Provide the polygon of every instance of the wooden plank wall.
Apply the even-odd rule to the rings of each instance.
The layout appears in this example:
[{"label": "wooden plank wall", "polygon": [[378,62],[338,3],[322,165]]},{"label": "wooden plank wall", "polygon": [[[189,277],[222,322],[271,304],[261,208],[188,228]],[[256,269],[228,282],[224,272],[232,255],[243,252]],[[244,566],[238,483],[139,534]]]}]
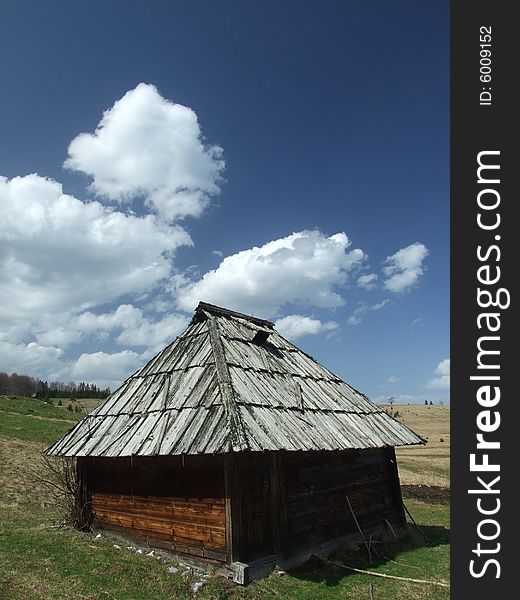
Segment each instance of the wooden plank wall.
[{"label": "wooden plank wall", "polygon": [[[405,523],[393,448],[359,451],[321,452],[239,453],[229,462],[230,472],[225,485],[223,456],[111,458],[84,458],[80,460],[92,500],[95,517],[102,526],[125,532],[154,546],[219,561],[235,560],[249,562],[278,553],[285,557],[298,554],[319,544],[358,532],[346,500],[348,496],[361,527],[366,530],[383,525],[386,518],[393,524]],[[233,555],[226,552],[226,492],[232,526]]]},{"label": "wooden plank wall", "polygon": [[237,533],[233,537],[234,559],[245,563],[273,554],[275,550],[274,543],[273,521],[278,507],[273,507],[272,503],[269,458],[270,453],[266,452],[262,453],[246,453],[236,456],[234,460],[235,478],[232,508],[232,520],[237,524],[236,529]]},{"label": "wooden plank wall", "polygon": [[287,500],[282,505],[281,521],[283,533],[282,548],[284,555],[290,555],[317,544],[358,532],[346,500],[348,496],[361,527],[366,528],[383,525],[385,518],[394,523],[403,523],[402,503],[395,465],[395,456],[393,448],[381,449],[358,451],[299,453],[284,453],[282,458],[283,468],[283,494]]},{"label": "wooden plank wall", "polygon": [[223,463],[222,457],[212,456],[174,457],[94,458],[80,459],[85,468],[88,489],[91,495],[95,519],[99,525],[128,534],[151,545],[183,553],[220,561],[226,561],[226,529]]}]

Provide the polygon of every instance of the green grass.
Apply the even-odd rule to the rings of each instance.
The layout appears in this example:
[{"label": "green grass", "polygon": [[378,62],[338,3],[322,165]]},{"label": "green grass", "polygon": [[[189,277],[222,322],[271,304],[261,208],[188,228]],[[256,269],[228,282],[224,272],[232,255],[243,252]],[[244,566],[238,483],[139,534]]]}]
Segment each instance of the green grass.
[{"label": "green grass", "polygon": [[30,416],[11,413],[0,412],[0,436],[8,437],[28,441],[39,442],[43,444],[56,440],[60,437],[74,425],[75,421],[38,419]]},{"label": "green grass", "polygon": [[[3,398],[0,404],[0,527],[0,600],[76,599],[85,600],[111,599],[122,600],[182,600],[194,597],[190,587],[192,574],[169,574],[165,567],[176,562],[173,558],[161,561],[126,549],[127,545],[104,535],[100,538],[68,528],[54,527],[59,516],[44,489],[34,483],[27,467],[37,459],[42,444],[54,442],[75,421],[53,420],[60,408],[42,405],[41,401],[31,400],[6,407]],[[356,573],[315,559],[305,566],[281,576],[276,574],[245,587],[235,586],[221,577],[212,576],[196,596],[201,600],[368,600],[370,583],[376,600],[448,600],[449,589],[429,585],[395,581]],[[339,552],[330,558],[339,563],[401,577],[447,581],[449,577],[449,507],[405,498],[406,505],[429,539],[428,546],[413,528],[405,539],[385,544],[379,558],[374,565],[368,565],[363,548],[359,553]],[[76,414],[64,411],[57,414],[74,420]],[[43,415],[32,411],[46,411]]]},{"label": "green grass", "polygon": [[64,407],[46,403],[42,400],[38,399],[19,397],[10,398],[5,396],[0,396],[0,411],[13,412],[24,415],[41,416],[39,417],[62,419],[76,421],[82,418],[82,414],[69,411],[66,408],[68,402],[63,401]]},{"label": "green grass", "polygon": [[[18,507],[4,512],[0,524],[0,598],[18,599],[113,598],[122,599],[191,599],[190,577],[168,574],[166,566],[176,561],[163,562],[128,550],[124,544],[104,536],[98,539],[94,535],[52,527],[52,514],[41,510],[20,511]],[[427,585],[388,580],[355,573],[317,561],[282,576],[274,575],[243,588],[233,586],[220,577],[213,577],[196,597],[203,599],[261,600],[268,598],[307,600],[367,599],[369,583],[373,586],[375,598],[402,600],[445,600],[449,598],[448,589]],[[426,548],[416,535],[384,547],[385,558],[381,558],[378,566],[367,566],[363,554],[337,553],[332,560],[387,574],[422,579],[447,579],[449,564],[447,520],[448,507],[426,505],[416,501],[408,501],[409,508],[430,538],[431,546]],[[122,549],[114,549],[114,543],[121,545]]]},{"label": "green grass", "polygon": [[0,436],[46,444],[56,440],[72,427],[83,415],[69,411],[64,408],[50,405],[38,399],[24,398],[16,398],[12,399],[4,396],[0,396]]},{"label": "green grass", "polygon": [[113,542],[105,538],[98,540],[91,534],[82,534],[74,531],[51,528],[48,516],[43,513],[34,513],[27,518],[11,512],[10,517],[0,524],[0,598],[3,585],[5,598],[19,599],[30,598],[88,598],[147,599],[190,598],[189,587],[183,578],[169,576],[163,565],[150,558],[137,557],[127,549],[117,550],[113,548]]}]

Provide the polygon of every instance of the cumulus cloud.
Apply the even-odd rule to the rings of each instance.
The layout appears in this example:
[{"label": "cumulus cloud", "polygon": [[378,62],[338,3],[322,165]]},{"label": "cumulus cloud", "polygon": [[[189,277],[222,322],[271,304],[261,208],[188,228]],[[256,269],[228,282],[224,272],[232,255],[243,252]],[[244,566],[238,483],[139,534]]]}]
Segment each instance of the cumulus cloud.
[{"label": "cumulus cloud", "polygon": [[193,282],[181,278],[174,282],[175,290],[178,296],[178,306],[185,310],[193,310],[199,299],[246,312],[267,316],[276,315],[280,308],[289,303],[326,308],[339,307],[345,302],[335,288],[346,283],[348,276],[364,259],[364,252],[359,249],[348,250],[351,244],[345,232],[328,237],[318,231],[302,231],[267,243],[260,247],[255,247],[224,258],[217,269],[207,272],[200,280]]},{"label": "cumulus cloud", "polygon": [[143,197],[149,207],[169,221],[189,216],[199,217],[208,203],[210,197],[220,191],[219,185],[225,164],[222,158],[222,148],[217,145],[209,146],[204,143],[196,113],[189,108],[172,102],[162,97],[154,86],[141,83],[134,89],[129,91],[108,110],[104,114],[94,133],[82,133],[72,140],[64,166],[69,169],[86,173],[93,178],[90,188],[96,194],[118,202],[125,202],[136,197]]},{"label": "cumulus cloud", "polygon": [[321,333],[325,331],[331,331],[337,328],[338,324],[336,322],[332,321],[323,322],[318,319],[296,314],[292,314],[277,320],[275,324],[276,329],[285,337],[291,340],[295,340],[300,337],[307,335]]},{"label": "cumulus cloud", "polygon": [[376,284],[378,277],[378,275],[374,273],[362,275],[357,279],[358,286],[364,289],[369,290],[376,288]]},{"label": "cumulus cloud", "polygon": [[[45,378],[84,379],[113,384],[133,370],[154,351],[170,342],[186,324],[188,316],[172,312],[172,300],[166,301],[164,284],[171,277],[175,251],[179,246],[193,245],[189,234],[173,221],[189,216],[200,216],[212,195],[219,193],[224,164],[221,147],[205,145],[196,115],[191,109],[165,100],[153,86],[140,84],[107,110],[93,133],[80,134],[71,142],[65,167],[92,176],[91,189],[101,201],[85,202],[64,193],[60,182],[34,174],[10,179],[0,176],[0,294],[4,301],[0,305],[0,364],[5,368]],[[122,347],[122,352],[88,354],[83,346],[87,342],[105,350],[115,342]],[[126,202],[145,200],[145,216],[137,216]],[[76,344],[83,352],[77,361],[67,349]],[[105,199],[120,203],[122,208],[104,206]],[[128,348],[141,348],[141,355]],[[131,303],[141,303],[141,309]]]},{"label": "cumulus cloud", "polygon": [[121,332],[116,338],[118,343],[123,346],[141,346],[153,348],[157,351],[175,339],[175,338],[188,324],[189,318],[183,315],[171,314],[157,321],[153,321],[149,319],[142,318],[136,323],[131,326],[125,325]]},{"label": "cumulus cloud", "polygon": [[154,354],[147,350],[141,354],[136,352],[128,350],[112,353],[100,352],[90,353],[82,353],[77,360],[67,359],[65,353],[60,347],[46,346],[33,342],[26,344],[16,344],[0,340],[0,360],[1,370],[9,373],[15,372],[41,378],[48,381],[57,380],[68,381],[72,380],[94,382],[103,387],[107,386],[113,389],[132,373],[142,366]]},{"label": "cumulus cloud", "polygon": [[[13,342],[12,334],[22,336],[25,330],[41,331],[41,343],[65,344],[74,342],[74,335],[59,327],[71,316],[94,306],[110,302],[125,294],[136,294],[148,291],[161,280],[170,275],[172,254],[179,246],[192,244],[189,236],[182,228],[165,224],[152,215],[139,217],[108,209],[97,202],[85,203],[63,192],[62,187],[58,182],[34,174],[9,180],[0,176],[0,296],[7,300],[0,304],[0,330]],[[43,331],[54,328],[54,337],[45,338]]]},{"label": "cumulus cloud", "polygon": [[[0,177],[0,322],[0,363],[3,368],[46,378],[86,380],[113,387],[177,335],[189,319],[178,311],[191,311],[200,299],[271,318],[295,311],[276,322],[281,332],[291,339],[334,330],[338,323],[300,315],[300,307],[333,308],[344,306],[344,288],[349,284],[368,290],[376,286],[377,274],[366,273],[366,256],[361,249],[353,249],[345,232],[327,236],[318,231],[300,231],[224,258],[220,249],[211,253],[221,264],[200,277],[191,269],[174,273],[173,260],[177,247],[193,245],[188,233],[174,221],[201,215],[212,197],[220,192],[225,165],[220,146],[206,144],[194,110],[164,99],[153,85],[140,84],[106,110],[93,133],[82,133],[71,141],[64,167],[90,176],[90,189],[98,198],[89,203],[64,193],[60,182],[34,174],[10,179]],[[423,273],[422,263],[428,250],[417,242],[387,258],[384,268],[385,287],[394,293],[412,287]],[[388,299],[379,304],[358,306],[348,321],[356,325],[367,311],[383,308]],[[130,209],[143,200],[145,216],[138,216]],[[94,343],[99,352],[88,353],[84,343]],[[116,343],[122,351],[109,352]],[[78,345],[70,353],[63,350]]]},{"label": "cumulus cloud", "polygon": [[383,270],[384,274],[387,278],[384,282],[384,287],[391,292],[398,293],[406,291],[415,285],[424,273],[423,262],[428,254],[428,250],[424,244],[416,242],[406,247],[401,249],[394,254],[386,258]]},{"label": "cumulus cloud", "polygon": [[143,355],[130,350],[125,350],[120,352],[111,354],[103,352],[87,353],[82,354],[70,369],[69,373],[73,380],[82,381],[96,381],[99,385],[114,388],[123,380],[142,366],[145,359]]},{"label": "cumulus cloud", "polygon": [[347,319],[347,324],[352,325],[359,325],[363,320],[366,314],[372,311],[376,311],[380,310],[390,302],[387,298],[381,302],[371,305],[364,302],[361,302],[358,307],[354,310],[352,315]]},{"label": "cumulus cloud", "polygon": [[10,373],[13,372],[35,376],[45,376],[59,368],[60,360],[63,355],[63,350],[57,347],[41,345],[33,341],[27,344],[21,343],[13,343],[4,340],[0,340],[0,370]]},{"label": "cumulus cloud", "polygon": [[435,376],[427,382],[426,387],[433,389],[446,390],[450,388],[450,359],[444,359],[439,363],[434,372]]},{"label": "cumulus cloud", "polygon": [[113,311],[106,313],[97,314],[87,311],[67,320],[67,322],[55,328],[46,330],[35,335],[39,343],[53,344],[65,348],[70,345],[82,342],[89,338],[95,338],[102,340],[112,333],[117,334],[116,341],[119,345],[135,347],[141,346],[157,350],[169,343],[178,335],[187,324],[188,316],[174,313],[168,314],[160,319],[154,320],[145,316],[144,311],[129,304],[123,304]]}]

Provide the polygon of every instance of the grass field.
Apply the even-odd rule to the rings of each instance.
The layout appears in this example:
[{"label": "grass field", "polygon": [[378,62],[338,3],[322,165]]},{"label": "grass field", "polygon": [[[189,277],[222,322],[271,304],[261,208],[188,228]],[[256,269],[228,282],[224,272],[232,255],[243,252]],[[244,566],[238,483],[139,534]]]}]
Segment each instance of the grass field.
[{"label": "grass field", "polygon": [[[36,400],[10,400],[0,398],[0,598],[4,600],[51,599],[181,600],[196,597],[202,600],[367,600],[371,583],[375,600],[445,600],[449,598],[449,589],[429,584],[405,582],[352,573],[341,567],[316,561],[283,575],[276,574],[245,587],[235,586],[221,576],[204,577],[180,565],[173,559],[146,555],[148,548],[140,555],[117,540],[57,527],[58,514],[46,489],[35,481],[29,469],[37,461],[42,448],[70,428],[81,415],[43,404]],[[445,582],[449,580],[449,506],[445,503],[433,503],[405,497],[406,505],[429,539],[428,546],[414,530],[402,541],[386,544],[377,564],[368,566],[363,551],[354,554],[343,552],[330,558],[336,562],[396,576]],[[428,478],[428,455],[423,455],[426,448],[416,448],[422,455],[415,457],[412,450],[404,458],[406,467],[400,467],[402,482],[417,482]],[[429,437],[439,427],[430,418],[436,411],[428,411],[426,424],[418,415],[427,407],[410,407],[408,418],[420,418],[418,432]],[[420,479],[414,479],[415,465],[421,465]],[[432,449],[432,456],[438,456],[441,449]],[[436,463],[429,476],[436,478]],[[205,583],[197,593],[194,584]],[[174,573],[167,572],[168,567],[179,570]],[[450,412],[444,412],[446,422]]]},{"label": "grass field", "polygon": [[403,485],[427,485],[449,487],[450,475],[450,408],[445,406],[407,405],[398,405],[393,408],[394,413],[398,411],[399,415],[397,419],[422,436],[428,438],[428,442],[425,446],[417,447],[401,447],[396,450],[398,461],[400,480]]}]

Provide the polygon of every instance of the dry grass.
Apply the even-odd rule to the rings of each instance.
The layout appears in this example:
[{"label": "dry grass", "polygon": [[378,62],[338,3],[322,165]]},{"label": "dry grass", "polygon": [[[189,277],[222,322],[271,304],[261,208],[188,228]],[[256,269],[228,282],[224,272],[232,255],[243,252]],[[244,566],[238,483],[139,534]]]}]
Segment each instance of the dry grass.
[{"label": "dry grass", "polygon": [[34,464],[41,454],[43,447],[42,443],[14,439],[0,436],[0,463],[1,467],[0,482],[0,508],[15,508],[28,503],[44,508],[51,505],[52,499],[47,488],[35,480],[30,471],[29,466]]},{"label": "dry grass", "polygon": [[77,401],[83,409],[87,414],[89,413],[97,407],[100,403],[104,401],[103,399],[93,398],[91,399],[81,399]]},{"label": "dry grass", "polygon": [[395,405],[392,410],[399,413],[397,419],[428,440],[426,446],[409,446],[396,449],[400,478],[402,485],[425,485],[450,487],[450,406],[400,405]]}]

